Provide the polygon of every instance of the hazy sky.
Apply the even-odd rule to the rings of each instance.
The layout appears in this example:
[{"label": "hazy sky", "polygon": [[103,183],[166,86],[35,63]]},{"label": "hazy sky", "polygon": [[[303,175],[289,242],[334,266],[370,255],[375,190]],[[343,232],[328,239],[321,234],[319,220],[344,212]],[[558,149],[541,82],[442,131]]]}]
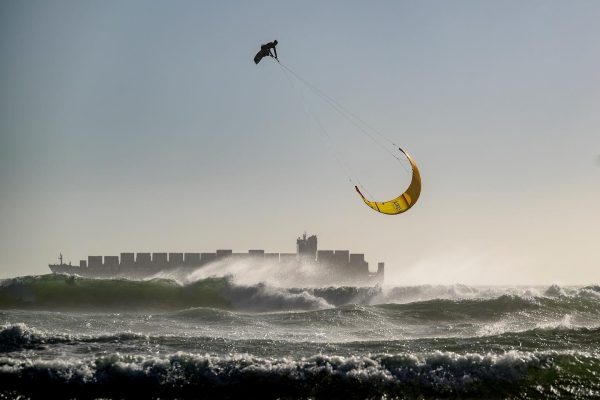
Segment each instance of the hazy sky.
[{"label": "hazy sky", "polygon": [[[60,251],[75,263],[89,255],[115,255],[124,251],[209,251],[219,248],[295,251],[295,238],[305,230],[319,235],[320,248],[366,252],[368,262],[385,261],[388,284],[438,283],[599,283],[600,271],[600,1],[496,1],[285,2],[99,1],[2,1],[0,9],[0,277],[45,273]],[[283,70],[268,58],[257,66],[251,60],[261,44],[277,38],[279,54],[284,63],[411,152],[420,167],[423,180],[421,200],[410,212],[397,216],[378,215],[363,204],[334,156],[339,154],[379,201],[400,194],[409,178],[405,172],[328,105],[291,85]],[[329,132],[329,143],[307,115],[301,97]]]}]

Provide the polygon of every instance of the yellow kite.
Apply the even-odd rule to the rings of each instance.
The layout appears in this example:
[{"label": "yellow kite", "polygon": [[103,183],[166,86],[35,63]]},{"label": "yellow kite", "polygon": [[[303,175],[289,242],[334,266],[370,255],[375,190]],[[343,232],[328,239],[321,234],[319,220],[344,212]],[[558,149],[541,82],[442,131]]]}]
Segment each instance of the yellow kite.
[{"label": "yellow kite", "polygon": [[420,195],[421,189],[421,179],[419,171],[413,159],[410,155],[400,148],[399,149],[408,159],[411,165],[412,171],[412,178],[409,186],[403,194],[391,200],[382,202],[377,202],[369,200],[363,195],[357,186],[355,186],[356,190],[362,198],[365,203],[374,210],[384,214],[393,215],[399,214],[404,212],[411,208],[417,201]]}]

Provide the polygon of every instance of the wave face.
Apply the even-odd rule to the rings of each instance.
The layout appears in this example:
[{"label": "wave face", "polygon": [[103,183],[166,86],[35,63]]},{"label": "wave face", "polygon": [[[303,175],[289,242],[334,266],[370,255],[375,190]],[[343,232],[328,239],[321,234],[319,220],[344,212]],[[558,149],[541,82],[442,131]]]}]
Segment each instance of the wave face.
[{"label": "wave face", "polygon": [[68,398],[394,398],[600,398],[600,350],[600,286],[560,287],[472,287],[463,285],[395,287],[283,287],[260,282],[242,282],[232,277],[206,277],[186,281],[163,278],[140,281],[48,275],[10,279],[0,282],[0,397],[46,398],[49,392]]},{"label": "wave face", "polygon": [[22,277],[5,280],[0,284],[0,308],[67,309],[95,309],[128,308],[132,309],[149,308],[182,308],[196,306],[219,307],[227,307],[230,305],[216,293],[226,282],[221,279],[208,279],[186,286],[182,286],[173,281],[156,279],[147,281],[141,281],[122,279],[97,279],[63,275],[51,274],[47,275]]},{"label": "wave face", "polygon": [[124,309],[158,309],[166,310],[201,307],[264,312],[272,311],[311,310],[337,307],[349,304],[369,305],[415,303],[431,301],[432,309],[452,307],[454,301],[462,310],[470,304],[470,311],[475,312],[480,309],[482,313],[510,311],[543,307],[545,301],[549,307],[578,308],[595,307],[600,299],[600,287],[594,286],[575,288],[563,288],[556,286],[545,288],[523,288],[469,287],[465,285],[396,287],[313,287],[301,288],[272,286],[262,282],[251,284],[240,284],[232,276],[210,277],[188,282],[164,278],[145,280],[113,279],[100,279],[54,274],[20,277],[0,281],[0,309],[45,309],[49,310],[66,309]]}]

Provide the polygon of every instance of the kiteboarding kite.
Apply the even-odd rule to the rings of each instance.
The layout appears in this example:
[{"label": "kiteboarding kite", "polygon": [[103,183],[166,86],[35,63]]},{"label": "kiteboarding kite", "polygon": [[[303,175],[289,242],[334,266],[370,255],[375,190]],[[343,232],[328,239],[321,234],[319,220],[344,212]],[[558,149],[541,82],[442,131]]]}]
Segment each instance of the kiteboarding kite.
[{"label": "kiteboarding kite", "polygon": [[[403,213],[411,208],[418,201],[421,191],[421,178],[419,170],[413,158],[401,148],[399,149],[407,158],[411,166],[412,174],[411,182],[406,190],[399,196],[388,201],[380,202],[373,201],[368,199],[363,195],[358,186],[354,187],[366,205],[380,213],[390,215],[395,215]],[[364,127],[358,124],[357,121],[365,125],[367,124],[354,114],[348,111],[334,99],[326,94],[285,65],[279,61],[275,47],[279,43],[276,41],[262,45],[260,50],[256,55],[254,59],[256,65],[265,57],[273,57],[284,71],[294,77],[303,84],[316,95],[321,98],[365,134],[382,146],[373,135],[366,131]],[[391,140],[375,130],[370,128],[375,133],[397,147]],[[386,151],[399,160],[388,148]],[[320,129],[324,130],[323,126],[319,124]],[[271,53],[271,49],[275,50],[275,54]],[[306,107],[307,113],[310,113],[309,108]],[[318,119],[313,116],[314,121]],[[352,176],[349,177],[352,182]]]},{"label": "kiteboarding kite", "polygon": [[414,160],[410,155],[400,148],[399,149],[408,159],[410,163],[412,171],[412,179],[406,191],[399,196],[391,200],[382,202],[377,202],[369,200],[363,195],[357,186],[354,187],[365,203],[374,210],[383,214],[394,215],[402,213],[410,209],[417,201],[420,195],[421,189],[421,179],[419,170]]}]

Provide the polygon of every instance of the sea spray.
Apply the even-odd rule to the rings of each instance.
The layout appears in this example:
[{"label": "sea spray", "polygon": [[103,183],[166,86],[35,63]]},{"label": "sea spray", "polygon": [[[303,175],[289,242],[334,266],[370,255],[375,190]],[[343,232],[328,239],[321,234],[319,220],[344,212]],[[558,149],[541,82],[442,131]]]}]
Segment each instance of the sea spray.
[{"label": "sea spray", "polygon": [[[193,269],[187,268],[178,268],[158,272],[151,278],[156,278],[174,280],[182,284],[188,284],[211,277],[228,278],[237,285],[250,286],[263,283],[273,287],[289,288],[294,287],[317,287],[338,285],[342,282],[347,283],[355,283],[348,274],[340,276],[340,273],[313,262],[303,262],[297,259],[292,262],[263,260],[257,261],[246,259],[225,259],[214,261],[207,265]],[[363,278],[357,282],[363,282]]]},{"label": "sea spray", "polygon": [[563,287],[553,286],[549,288],[523,287],[472,287],[464,285],[426,285],[402,287],[377,286],[369,287],[343,286],[307,287],[284,287],[263,282],[239,284],[234,276],[213,277],[182,281],[162,277],[144,280],[116,279],[100,279],[54,274],[7,279],[0,281],[0,309],[21,308],[56,310],[67,309],[137,310],[142,309],[169,310],[202,307],[261,312],[297,310],[315,310],[354,304],[365,305],[406,304],[407,308],[427,314],[442,316],[456,311],[476,318],[489,319],[508,313],[537,313],[562,318],[571,312],[576,321],[580,313],[599,313],[600,289],[594,286],[580,287]]},{"label": "sea spray", "polygon": [[164,277],[141,281],[91,279],[71,276],[49,275],[1,280],[0,284],[0,397],[47,398],[48,393],[66,398],[235,398],[421,398],[544,398],[592,399],[600,397],[599,376],[600,299],[598,286],[572,287],[476,287],[464,285],[376,286],[285,287],[268,282],[240,283],[234,276],[204,277],[185,282]]}]

